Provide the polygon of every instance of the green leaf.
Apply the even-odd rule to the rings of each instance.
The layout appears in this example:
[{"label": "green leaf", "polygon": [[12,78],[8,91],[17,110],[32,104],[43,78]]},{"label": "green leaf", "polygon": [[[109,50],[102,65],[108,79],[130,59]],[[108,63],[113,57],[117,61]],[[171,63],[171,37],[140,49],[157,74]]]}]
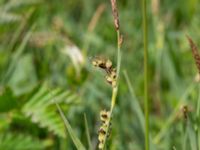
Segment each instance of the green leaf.
[{"label": "green leaf", "polygon": [[30,91],[36,86],[37,80],[35,69],[33,64],[33,60],[32,55],[28,54],[21,56],[17,63],[16,62],[16,66],[8,82],[8,85],[12,88],[13,92],[17,95],[20,95],[26,93]]},{"label": "green leaf", "polygon": [[70,104],[76,103],[78,99],[77,95],[69,91],[64,90],[57,88],[50,91],[49,90],[46,84],[43,84],[30,98],[27,103],[23,106],[22,111],[27,117],[30,117],[31,121],[38,124],[41,127],[46,128],[50,131],[51,131],[56,135],[60,136],[61,137],[65,137],[65,127],[63,122],[59,115],[56,111],[57,110],[55,105],[52,100],[52,99],[56,99],[58,103],[68,106],[70,106]]},{"label": "green leaf", "polygon": [[33,25],[30,30],[23,39],[22,43],[19,46],[16,50],[15,53],[13,53],[10,59],[11,59],[10,63],[6,71],[5,72],[4,78],[2,79],[1,80],[2,83],[6,83],[9,79],[15,69],[16,65],[19,60],[20,57],[25,50],[25,48],[32,33],[32,31],[35,27],[35,25]]},{"label": "green leaf", "polygon": [[19,134],[8,133],[4,135],[0,135],[0,149],[3,150],[40,150],[44,149],[44,144],[38,140],[28,135],[20,134]]},{"label": "green leaf", "polygon": [[16,9],[22,8],[23,6],[27,6],[25,7],[30,6],[28,7],[32,6],[33,6],[40,3],[42,1],[36,0],[25,0],[27,1],[21,0],[11,0],[5,4],[3,8],[3,10],[8,11],[10,11]]},{"label": "green leaf", "polygon": [[0,25],[4,25],[9,23],[18,22],[21,20],[21,16],[16,14],[2,11],[0,11],[1,15],[0,16]]},{"label": "green leaf", "polygon": [[189,121],[188,120],[187,130],[189,138],[191,149],[192,150],[197,150],[198,149],[197,146],[197,142],[196,144],[197,140],[195,130],[194,130],[191,122]]},{"label": "green leaf", "polygon": [[7,112],[11,110],[12,110],[12,109],[17,107],[17,102],[14,96],[12,91],[10,90],[12,89],[6,88],[5,88],[1,94],[0,92],[0,112]]},{"label": "green leaf", "polygon": [[79,139],[75,134],[75,133],[72,128],[69,122],[66,118],[59,105],[57,105],[59,104],[55,102],[56,105],[58,110],[59,110],[59,112],[62,118],[69,133],[71,138],[72,138],[72,140],[74,144],[78,150],[87,150],[85,148]]},{"label": "green leaf", "polygon": [[143,133],[144,132],[145,126],[144,117],[144,113],[143,115],[142,109],[140,105],[136,96],[135,97],[135,93],[131,84],[130,80],[126,71],[122,72],[124,73],[124,75],[129,91],[131,95],[132,99],[130,102],[131,107],[133,111],[135,111],[136,114],[139,120],[140,124],[142,128]]},{"label": "green leaf", "polygon": [[86,133],[88,143],[89,149],[90,150],[92,150],[92,145],[91,142],[92,144],[91,139],[89,129],[87,118],[85,113],[84,115],[84,120]]}]

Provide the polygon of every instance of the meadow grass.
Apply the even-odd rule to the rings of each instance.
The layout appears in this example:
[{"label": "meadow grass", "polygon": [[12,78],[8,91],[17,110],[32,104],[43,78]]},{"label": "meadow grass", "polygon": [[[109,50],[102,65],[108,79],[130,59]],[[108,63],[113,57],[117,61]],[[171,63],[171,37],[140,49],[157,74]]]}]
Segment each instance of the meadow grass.
[{"label": "meadow grass", "polygon": [[[140,4],[136,1],[80,0],[57,1],[31,0],[12,0],[8,1],[4,0],[0,2],[0,99],[0,149],[42,149],[71,150],[78,149],[82,150],[87,149],[91,150],[96,149],[101,144],[100,149],[118,150],[162,150],[180,150],[198,150],[200,146],[200,131],[199,127],[200,107],[199,82],[198,76],[200,59],[198,50],[200,37],[198,34],[200,29],[200,3],[196,0],[191,1],[183,0],[176,1],[171,0],[167,1],[154,0],[150,1],[142,0]],[[98,66],[99,70],[91,66],[91,58],[100,59],[103,66]],[[185,34],[190,35],[188,44]]]}]

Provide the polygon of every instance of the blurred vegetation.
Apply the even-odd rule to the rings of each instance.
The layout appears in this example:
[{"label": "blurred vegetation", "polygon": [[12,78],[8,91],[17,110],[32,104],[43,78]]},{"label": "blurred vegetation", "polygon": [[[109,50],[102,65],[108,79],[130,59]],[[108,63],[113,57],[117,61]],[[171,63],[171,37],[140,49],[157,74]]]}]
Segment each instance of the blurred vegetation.
[{"label": "blurred vegetation", "polygon": [[[99,112],[103,109],[109,108],[111,94],[111,89],[104,79],[102,73],[91,66],[91,60],[94,56],[99,55],[109,58],[116,64],[116,34],[111,13],[110,0],[61,0],[57,1],[39,0],[0,0],[0,7],[0,124],[0,150],[35,150],[39,149],[58,150],[71,150],[76,149],[70,137],[71,133],[66,132],[64,123],[53,100],[61,107],[75,134],[88,150],[89,145],[86,136],[90,134],[92,149],[97,149],[98,139],[98,129],[100,125]],[[150,85],[149,89],[150,97],[150,121],[151,145],[152,149],[163,150],[179,149],[186,150],[197,150],[200,145],[200,129],[198,106],[199,91],[197,70],[185,34],[190,35],[200,48],[200,0],[189,0],[166,1],[152,0],[148,2],[149,36],[149,66],[150,70],[149,79]],[[118,2],[121,28],[124,39],[122,50],[122,71],[117,102],[112,121],[112,133],[107,147],[112,150],[144,150],[143,89],[143,58],[141,2],[124,0]],[[184,116],[183,109],[185,105],[188,109],[187,119]]]}]

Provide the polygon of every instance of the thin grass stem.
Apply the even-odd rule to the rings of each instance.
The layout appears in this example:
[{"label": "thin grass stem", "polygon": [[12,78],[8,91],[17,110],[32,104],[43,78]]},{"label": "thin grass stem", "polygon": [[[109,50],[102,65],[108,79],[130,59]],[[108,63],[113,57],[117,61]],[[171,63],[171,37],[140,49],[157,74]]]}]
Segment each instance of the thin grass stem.
[{"label": "thin grass stem", "polygon": [[92,150],[92,146],[90,134],[89,129],[87,118],[85,112],[84,115],[84,119],[86,134],[88,144],[89,150]]},{"label": "thin grass stem", "polygon": [[144,52],[144,96],[145,112],[145,150],[149,150],[149,112],[148,107],[149,109],[148,94],[148,31],[147,26],[148,24],[147,19],[147,15],[146,0],[142,0],[142,4],[143,20],[143,36]]},{"label": "thin grass stem", "polygon": [[120,32],[121,31],[117,30],[117,42],[118,40],[117,45],[117,83],[116,87],[113,87],[112,92],[111,104],[110,111],[110,117],[108,119],[108,125],[106,129],[106,134],[105,139],[103,143],[103,150],[105,150],[106,147],[105,147],[108,135],[108,132],[112,116],[113,110],[115,106],[117,96],[118,92],[119,79],[120,75],[121,58],[121,44],[122,44]]},{"label": "thin grass stem", "polygon": [[[197,103],[197,110],[196,115],[198,121],[200,117],[200,94],[199,95]],[[197,146],[198,150],[200,149],[200,131],[199,124],[197,124],[197,141],[198,145]],[[198,88],[199,92],[200,92],[200,85],[198,85],[198,86],[199,90]]]}]

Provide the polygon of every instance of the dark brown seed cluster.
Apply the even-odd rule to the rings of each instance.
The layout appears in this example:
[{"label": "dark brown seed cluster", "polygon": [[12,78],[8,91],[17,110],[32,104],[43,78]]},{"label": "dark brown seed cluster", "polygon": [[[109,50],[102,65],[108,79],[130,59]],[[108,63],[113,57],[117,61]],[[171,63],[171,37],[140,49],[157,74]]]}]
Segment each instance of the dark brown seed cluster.
[{"label": "dark brown seed cluster", "polygon": [[182,109],[183,113],[183,116],[186,121],[188,117],[188,110],[189,112],[188,107],[186,104],[185,107],[184,105]]},{"label": "dark brown seed cluster", "polygon": [[116,0],[111,0],[112,12],[114,19],[114,23],[116,30],[119,30],[119,25],[120,27],[119,23],[119,19],[117,5]]},{"label": "dark brown seed cluster", "polygon": [[[111,116],[110,115],[110,111],[109,111],[104,110],[100,112],[100,118],[102,123],[99,130],[98,138],[99,142],[99,146],[98,146],[100,150],[103,149],[104,143],[107,135],[107,139],[109,137],[110,129],[110,125],[109,121]],[[108,131],[108,133],[105,132]]]},{"label": "dark brown seed cluster", "polygon": [[189,36],[187,36],[189,42],[193,55],[194,58],[199,72],[200,74],[200,57],[197,46],[195,44]]},{"label": "dark brown seed cluster", "polygon": [[107,82],[113,86],[111,87],[115,87],[116,85],[116,70],[117,69],[113,68],[112,62],[108,59],[103,58],[99,57],[97,57],[93,59],[92,64],[96,67],[98,67],[102,69],[106,72],[106,77],[105,77]]}]

